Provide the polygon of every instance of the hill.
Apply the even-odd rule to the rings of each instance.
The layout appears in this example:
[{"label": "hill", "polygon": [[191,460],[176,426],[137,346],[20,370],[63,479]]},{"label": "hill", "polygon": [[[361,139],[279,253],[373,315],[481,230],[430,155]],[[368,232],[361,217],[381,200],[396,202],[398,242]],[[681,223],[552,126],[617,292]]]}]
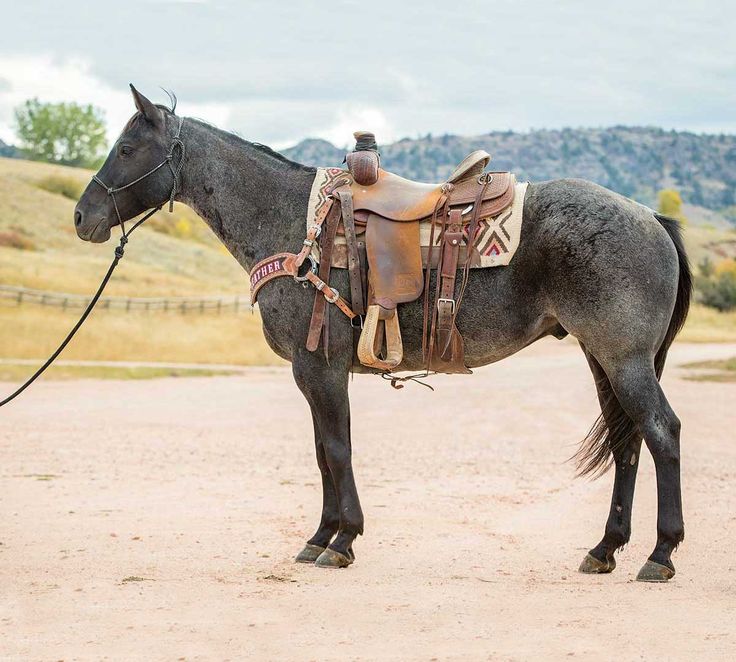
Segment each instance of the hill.
[{"label": "hill", "polygon": [[[86,170],[17,159],[0,159],[0,231],[7,241],[0,242],[0,283],[83,294],[88,293],[109,265],[114,245],[112,241],[102,245],[89,244],[78,240],[72,221],[75,200],[53,191],[63,185],[75,199],[81,193],[94,173]],[[143,297],[200,294],[247,293],[247,278],[245,273],[193,211],[177,203],[173,215],[163,211],[136,232],[118,276],[110,283],[108,294]],[[8,244],[7,237],[18,238],[26,250],[19,250]]]},{"label": "hill", "polygon": [[[0,159],[0,284],[89,295],[95,290],[111,261],[115,242],[95,246],[78,240],[71,218],[75,201],[53,190],[62,187],[76,197],[90,181],[91,171],[16,159]],[[264,364],[279,362],[264,342],[258,316],[249,313],[213,315],[110,311],[98,308],[62,356],[68,359]],[[177,204],[173,215],[161,211],[135,234],[106,292],[111,295],[142,297],[248,294],[248,276],[192,210]],[[49,355],[78,318],[80,311],[5,303],[0,303],[0,358],[38,359]]]},{"label": "hill", "polygon": [[11,145],[6,144],[5,142],[0,139],[0,157],[4,157],[11,158],[20,157],[20,153],[18,149]]},{"label": "hill", "polygon": [[[710,135],[664,130],[658,128],[617,126],[599,129],[534,130],[527,133],[495,132],[477,136],[444,135],[402,140],[381,146],[382,166],[403,176],[424,181],[441,181],[464,156],[474,149],[484,149],[493,155],[492,167],[499,170],[512,170],[522,179],[537,181],[563,177],[578,177],[591,180],[651,206],[656,205],[656,194],[662,188],[676,188],[689,205],[714,211],[736,224],[736,135]],[[283,151],[289,158],[311,165],[340,165],[345,152],[326,141],[310,139]],[[709,222],[720,221],[711,217]]]}]

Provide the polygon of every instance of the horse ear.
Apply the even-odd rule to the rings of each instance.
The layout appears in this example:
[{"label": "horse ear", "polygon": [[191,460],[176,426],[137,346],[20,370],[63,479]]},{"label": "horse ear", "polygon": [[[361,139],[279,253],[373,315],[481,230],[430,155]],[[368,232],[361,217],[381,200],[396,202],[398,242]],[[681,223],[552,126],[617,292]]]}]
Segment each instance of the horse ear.
[{"label": "horse ear", "polygon": [[137,110],[150,122],[156,127],[160,127],[163,123],[163,115],[161,109],[157,107],[147,98],[139,92],[137,90],[131,83],[130,87]]}]

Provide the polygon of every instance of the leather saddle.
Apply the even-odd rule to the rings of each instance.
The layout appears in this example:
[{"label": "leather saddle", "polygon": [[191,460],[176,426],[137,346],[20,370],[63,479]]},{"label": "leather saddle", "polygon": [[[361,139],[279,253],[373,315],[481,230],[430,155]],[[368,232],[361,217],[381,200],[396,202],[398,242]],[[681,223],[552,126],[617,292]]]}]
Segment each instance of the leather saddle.
[{"label": "leather saddle", "polygon": [[[366,131],[355,134],[359,146],[346,159],[351,176],[331,193],[340,206],[340,232],[345,234],[351,285],[351,305],[354,312],[364,317],[363,328],[358,345],[358,358],[364,365],[389,372],[401,363],[403,352],[396,305],[417,300],[424,294],[424,328],[423,349],[428,370],[450,373],[470,373],[464,362],[463,342],[455,323],[469,268],[477,251],[474,245],[479,221],[496,215],[513,203],[515,178],[509,172],[484,172],[492,157],[481,149],[473,152],[461,162],[446,181],[438,184],[426,184],[409,180],[381,169],[374,136]],[[420,239],[421,222],[431,222],[430,252],[423,254]],[[435,266],[438,274],[434,297],[429,292],[429,273]],[[463,269],[460,286],[456,289],[457,273],[460,265]],[[323,255],[326,241],[333,241],[329,231],[322,238]],[[329,275],[329,266],[324,273],[320,264],[322,278]],[[462,247],[465,260],[460,260]]]}]

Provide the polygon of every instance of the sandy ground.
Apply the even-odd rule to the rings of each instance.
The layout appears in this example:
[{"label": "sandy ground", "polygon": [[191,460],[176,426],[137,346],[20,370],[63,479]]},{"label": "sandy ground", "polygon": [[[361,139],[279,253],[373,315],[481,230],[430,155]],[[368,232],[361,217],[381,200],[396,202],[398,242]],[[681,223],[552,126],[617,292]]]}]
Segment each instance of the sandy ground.
[{"label": "sandy ground", "polygon": [[[632,581],[655,543],[655,482],[649,455],[641,463],[632,539],[612,576],[584,576],[575,572],[587,549],[600,539],[609,505],[611,475],[595,482],[575,479],[567,459],[597,413],[592,380],[576,345],[545,341],[502,363],[477,371],[476,376],[436,378],[436,393],[415,385],[396,392],[378,378],[357,377],[352,384],[354,460],[366,521],[366,535],[356,541],[357,562],[347,570],[329,571],[290,562],[317,524],[321,498],[308,410],[287,369],[260,370],[234,377],[122,382],[41,383],[0,415],[0,658],[31,660],[314,660],[335,659],[386,660],[581,659],[733,659],[736,655],[736,416],[736,384],[685,381],[678,362],[736,355],[736,346],[675,345],[664,382],[671,401],[683,422],[683,476],[687,538],[674,557],[678,575],[667,585],[646,585]],[[462,406],[464,426],[453,425],[453,411]]]}]

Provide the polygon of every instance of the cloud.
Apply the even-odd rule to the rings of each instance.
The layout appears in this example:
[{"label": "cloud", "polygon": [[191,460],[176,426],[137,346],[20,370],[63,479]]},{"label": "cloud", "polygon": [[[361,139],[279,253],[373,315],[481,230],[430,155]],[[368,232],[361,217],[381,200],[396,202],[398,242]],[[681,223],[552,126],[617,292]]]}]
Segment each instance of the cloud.
[{"label": "cloud", "polygon": [[67,0],[63,3],[23,0],[2,10],[7,25],[33,25],[33,30],[6,30],[0,47],[0,136],[9,137],[13,105],[33,96],[95,103],[105,109],[113,136],[132,110],[127,94],[128,81],[156,100],[166,100],[158,85],[177,92],[183,113],[196,115],[255,140],[281,146],[308,136],[323,136],[344,145],[354,129],[371,124],[384,142],[395,137],[448,133],[474,134],[499,129],[640,124],[697,130],[736,131],[736,41],[731,34],[736,14],[732,0],[709,0],[706,12],[699,3],[671,3],[665,7],[659,0],[620,0],[615,4],[580,0],[493,0],[469,0],[452,6],[440,0],[411,1],[375,0],[368,4],[342,0],[326,3],[246,3],[230,0],[202,2],[135,0],[107,4],[93,13],[83,0]]},{"label": "cloud", "polygon": [[[127,120],[135,111],[128,86],[113,87],[93,75],[90,63],[80,58],[57,59],[50,55],[45,54],[33,56],[0,56],[0,69],[3,73],[0,83],[0,137],[7,142],[15,142],[13,110],[27,99],[36,97],[45,102],[75,101],[80,104],[91,104],[104,110],[109,143],[114,141]],[[210,122],[227,125],[230,110],[225,105],[211,102],[193,103],[187,99],[178,104],[182,114],[205,118]],[[154,101],[168,103],[168,97],[161,89],[144,92]]]},{"label": "cloud", "polygon": [[27,99],[35,97],[47,102],[56,102],[73,100],[82,104],[91,103],[104,109],[108,120],[121,128],[126,117],[131,115],[130,102],[126,103],[124,92],[111,89],[89,74],[89,65],[75,58],[57,62],[51,55],[38,55],[36,56],[0,56],[0,67],[6,85],[0,91],[0,135],[13,138],[13,109]]}]

